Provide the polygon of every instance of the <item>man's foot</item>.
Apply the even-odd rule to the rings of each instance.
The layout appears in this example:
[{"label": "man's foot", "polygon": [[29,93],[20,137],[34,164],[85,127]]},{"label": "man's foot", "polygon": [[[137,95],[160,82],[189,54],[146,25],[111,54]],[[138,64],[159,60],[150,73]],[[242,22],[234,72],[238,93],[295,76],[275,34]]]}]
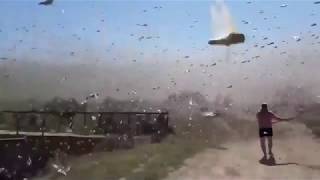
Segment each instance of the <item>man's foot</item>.
[{"label": "man's foot", "polygon": [[269,165],[273,165],[276,164],[276,163],[275,159],[273,155],[271,157],[271,154],[268,160],[267,160]]},{"label": "man's foot", "polygon": [[265,155],[258,161],[261,163],[265,163],[267,160],[267,156]]},{"label": "man's foot", "polygon": [[275,156],[274,155],[272,152],[271,152],[269,152],[269,156],[270,158]]}]

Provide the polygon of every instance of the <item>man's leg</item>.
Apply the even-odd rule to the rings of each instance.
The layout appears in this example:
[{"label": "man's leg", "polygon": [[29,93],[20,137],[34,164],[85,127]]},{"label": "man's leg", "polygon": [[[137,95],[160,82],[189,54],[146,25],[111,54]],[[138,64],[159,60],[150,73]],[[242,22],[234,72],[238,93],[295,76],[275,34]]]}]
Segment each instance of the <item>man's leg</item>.
[{"label": "man's leg", "polygon": [[272,156],[273,156],[272,147],[273,144],[272,140],[272,136],[268,136],[268,141],[269,155]]},{"label": "man's leg", "polygon": [[261,137],[260,140],[260,144],[264,157],[268,156],[267,155],[266,150],[265,137]]}]

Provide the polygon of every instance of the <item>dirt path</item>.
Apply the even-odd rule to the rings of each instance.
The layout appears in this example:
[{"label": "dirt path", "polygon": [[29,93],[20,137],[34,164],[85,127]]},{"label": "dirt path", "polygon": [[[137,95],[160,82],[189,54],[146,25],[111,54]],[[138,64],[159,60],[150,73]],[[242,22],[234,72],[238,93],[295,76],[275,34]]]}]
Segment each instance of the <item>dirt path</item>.
[{"label": "dirt path", "polygon": [[261,151],[257,140],[238,142],[233,142],[223,145],[224,148],[217,149],[212,148],[198,154],[192,158],[187,160],[186,161],[184,166],[176,171],[170,173],[166,180],[203,180],[226,179],[238,179],[249,180],[258,179],[277,180],[288,179],[292,180],[311,179],[320,179],[320,142],[312,137],[312,135],[304,132],[299,132],[295,131],[295,134],[274,140],[274,152],[277,165],[275,166],[266,166],[258,163],[258,161],[261,157]]}]

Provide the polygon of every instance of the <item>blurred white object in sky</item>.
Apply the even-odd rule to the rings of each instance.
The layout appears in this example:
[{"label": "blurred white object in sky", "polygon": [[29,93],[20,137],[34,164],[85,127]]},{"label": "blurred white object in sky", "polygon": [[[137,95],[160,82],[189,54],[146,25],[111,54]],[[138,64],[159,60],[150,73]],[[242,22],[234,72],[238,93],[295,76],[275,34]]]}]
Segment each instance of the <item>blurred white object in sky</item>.
[{"label": "blurred white object in sky", "polygon": [[202,112],[202,116],[207,117],[213,117],[217,115],[216,113],[212,112]]},{"label": "blurred white object in sky", "polygon": [[236,28],[229,10],[227,6],[224,1],[225,0],[216,0],[214,5],[211,6],[211,16],[212,22],[213,38],[218,39],[216,38],[221,38],[225,37],[232,32],[236,32]]},{"label": "blurred white object in sky", "polygon": [[301,41],[301,38],[298,36],[293,36],[293,39],[296,41]]},{"label": "blurred white object in sky", "polygon": [[189,101],[189,105],[192,106],[193,105],[192,96]]},{"label": "blurred white object in sky", "polygon": [[285,4],[281,4],[283,5],[280,5],[280,7],[287,7],[289,5]]}]

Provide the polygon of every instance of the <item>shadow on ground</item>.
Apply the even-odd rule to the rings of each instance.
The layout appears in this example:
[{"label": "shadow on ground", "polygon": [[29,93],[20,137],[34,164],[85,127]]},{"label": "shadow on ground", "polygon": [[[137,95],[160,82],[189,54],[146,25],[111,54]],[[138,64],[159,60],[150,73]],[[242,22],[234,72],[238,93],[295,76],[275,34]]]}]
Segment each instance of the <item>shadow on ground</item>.
[{"label": "shadow on ground", "polygon": [[295,165],[307,168],[314,170],[320,170],[320,165],[313,165],[301,164],[294,162],[284,162],[280,163],[276,162],[277,161],[273,158],[271,158],[267,159],[268,160],[262,162],[260,161],[261,164],[268,166],[280,166],[291,165]]}]

